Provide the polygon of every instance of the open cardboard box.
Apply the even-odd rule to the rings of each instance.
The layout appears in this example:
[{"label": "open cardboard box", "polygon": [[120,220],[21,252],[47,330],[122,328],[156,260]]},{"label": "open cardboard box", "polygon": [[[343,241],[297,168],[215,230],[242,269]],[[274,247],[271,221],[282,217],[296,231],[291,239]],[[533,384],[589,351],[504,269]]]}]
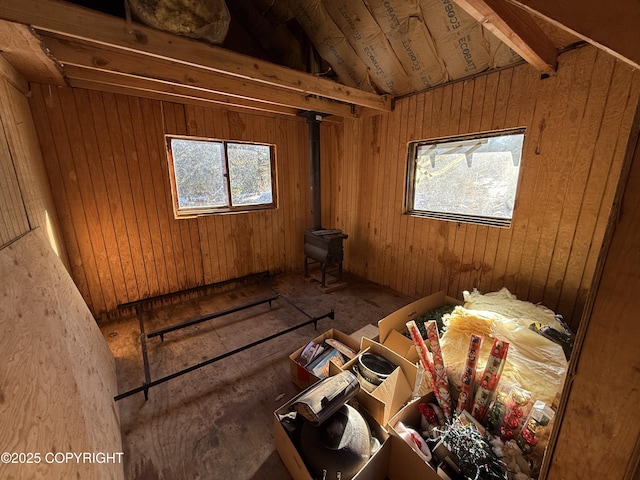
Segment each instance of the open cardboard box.
[{"label": "open cardboard box", "polygon": [[[307,344],[300,347],[289,356],[290,372],[291,379],[299,388],[304,389],[317,382],[319,378],[296,361]],[[350,348],[357,353],[360,348],[360,343],[351,336],[335,329],[330,329],[312,340],[317,343],[321,343],[326,339],[331,338],[335,339]]]},{"label": "open cardboard box", "polygon": [[405,480],[409,479],[432,480],[443,480],[431,466],[422,460],[412,449],[406,442],[397,436],[392,435],[387,439],[386,443],[391,449],[387,472],[387,478],[391,480]]},{"label": "open cardboard box", "polygon": [[[405,480],[411,478],[419,478],[423,480],[441,480],[430,466],[421,460],[402,439],[391,436],[362,408],[358,409],[368,418],[369,424],[382,444],[369,460],[353,478],[353,480]],[[274,412],[274,436],[276,449],[283,462],[294,480],[315,480],[307,468],[300,454],[280,420],[282,416],[290,412],[297,398],[305,392],[303,392]]]},{"label": "open cardboard box", "polygon": [[442,291],[425,297],[409,304],[402,308],[397,310],[378,322],[380,343],[390,349],[407,359],[413,362],[418,362],[419,357],[412,340],[403,335],[406,330],[406,324],[408,321],[415,320],[429,311],[445,305],[463,305],[463,302],[448,296]]},{"label": "open cardboard box", "polygon": [[368,338],[379,342],[379,330],[377,325],[368,324],[353,333],[350,336],[355,339],[358,343],[360,345],[362,338]]},{"label": "open cardboard box", "polygon": [[[417,406],[421,403],[437,403],[433,391],[424,396],[413,400],[406,405],[391,418],[388,424],[387,429],[393,438],[404,444],[409,451],[406,453],[407,459],[411,457],[414,464],[421,465],[426,469],[437,479],[442,478],[437,474],[435,465],[426,462],[402,439],[396,427],[399,421],[406,426],[415,430],[420,431],[421,416]],[[434,464],[438,462],[434,451],[432,450]]]},{"label": "open cardboard box", "polygon": [[[417,365],[395,352],[375,341],[367,338],[362,338],[360,349],[360,353],[368,352],[380,355],[398,367],[385,381],[370,393],[361,388],[356,397],[368,412],[384,427],[395,413],[411,400],[417,377]],[[334,364],[330,365],[330,375],[334,375],[343,370],[353,370],[353,366],[357,363],[357,357],[340,367]]]},{"label": "open cardboard box", "polygon": [[[425,462],[401,437],[398,431],[397,426],[398,422],[402,422],[406,426],[414,429],[420,432],[421,415],[418,408],[419,403],[438,403],[433,392],[431,392],[421,397],[413,400],[406,405],[391,418],[387,426],[387,431],[395,438],[406,445],[409,451],[406,456],[413,457],[412,462],[421,464],[436,475],[434,478],[450,478],[440,474],[442,468],[447,467],[448,470],[459,471],[457,465],[458,461],[454,454],[452,453],[440,442],[431,448],[433,458],[430,463]],[[463,412],[457,421],[461,421],[474,424],[480,432],[484,432],[484,427],[480,424],[467,412]],[[452,399],[457,397],[458,393],[457,389],[452,388]],[[444,463],[448,465],[441,465]]]},{"label": "open cardboard box", "polygon": [[[307,391],[305,390],[274,412],[274,436],[276,449],[281,458],[294,480],[316,480],[309,471],[299,451],[281,421],[282,417],[293,411],[293,404]],[[363,414],[373,434],[381,443],[380,448],[373,454],[369,460],[353,478],[355,480],[385,480],[391,453],[391,446],[387,443],[389,435],[360,405],[358,410]]]}]

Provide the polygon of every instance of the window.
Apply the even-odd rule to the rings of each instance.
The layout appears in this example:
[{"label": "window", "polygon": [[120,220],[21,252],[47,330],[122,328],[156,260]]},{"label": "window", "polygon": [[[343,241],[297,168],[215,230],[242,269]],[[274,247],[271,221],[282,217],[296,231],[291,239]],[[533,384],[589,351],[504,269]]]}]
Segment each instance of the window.
[{"label": "window", "polygon": [[270,145],[240,142],[232,142],[209,139],[188,137],[166,136],[175,217],[190,217],[213,213],[234,212],[272,208],[276,207],[274,146]]},{"label": "window", "polygon": [[500,226],[509,226],[512,218],[518,182],[524,136],[524,129],[512,130],[413,142],[409,143],[407,182],[405,204],[406,214],[463,222]]}]

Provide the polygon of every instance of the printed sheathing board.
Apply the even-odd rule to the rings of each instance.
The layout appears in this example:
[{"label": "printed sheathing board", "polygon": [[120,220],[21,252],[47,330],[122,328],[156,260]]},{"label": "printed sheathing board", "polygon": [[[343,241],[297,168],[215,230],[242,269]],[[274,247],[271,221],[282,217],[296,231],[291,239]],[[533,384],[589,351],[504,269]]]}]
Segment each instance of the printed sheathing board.
[{"label": "printed sheathing board", "polygon": [[418,91],[443,83],[448,79],[444,63],[438,56],[434,41],[422,19],[420,7],[416,1],[405,1],[395,0],[382,2],[368,2],[368,8],[387,38],[395,54],[400,61],[414,89]]},{"label": "printed sheathing board", "polygon": [[468,14],[452,0],[418,0],[422,11],[424,21],[434,41],[439,57],[443,59],[449,78],[454,80],[469,76],[488,69],[491,63],[491,57],[489,51],[489,42],[484,36],[485,31],[481,24]]},{"label": "printed sheathing board", "polygon": [[380,26],[362,1],[344,0],[323,0],[323,4],[338,28],[342,31],[357,54],[369,69],[370,78],[380,91],[395,95],[400,95],[412,92],[414,89],[399,60]]},{"label": "printed sheathing board", "polygon": [[329,63],[338,76],[341,82],[347,85],[371,92],[375,91],[370,81],[368,68],[360,59],[351,46],[347,39],[329,15],[320,0],[289,0],[287,4],[323,59]]}]

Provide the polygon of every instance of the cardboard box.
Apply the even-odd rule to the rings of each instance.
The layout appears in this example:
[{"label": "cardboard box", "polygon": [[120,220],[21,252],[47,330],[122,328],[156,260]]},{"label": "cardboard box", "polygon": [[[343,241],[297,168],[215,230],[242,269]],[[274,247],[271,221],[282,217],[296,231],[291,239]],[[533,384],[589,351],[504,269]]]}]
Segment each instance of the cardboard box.
[{"label": "cardboard box", "polygon": [[[400,410],[389,422],[387,428],[392,437],[396,438],[405,444],[414,458],[413,462],[421,463],[434,473],[437,468],[440,474],[440,468],[452,469],[457,472],[460,472],[457,465],[458,459],[440,442],[431,448],[433,458],[431,463],[425,463],[415,451],[407,444],[402,440],[396,427],[398,422],[402,422],[406,426],[414,429],[420,432],[420,413],[418,407],[420,403],[437,403],[433,392],[430,393],[420,398],[413,400]],[[484,427],[473,418],[466,410],[456,421],[472,424],[482,433],[484,433]],[[457,397],[457,390],[453,390],[451,395]],[[439,475],[434,478],[450,478],[443,475]]]},{"label": "cardboard box", "polygon": [[[290,362],[290,375],[292,380],[299,388],[304,389],[317,382],[319,378],[296,361],[306,346],[305,344],[292,353],[289,357]],[[330,329],[312,340],[313,342],[320,343],[329,338],[336,339],[357,353],[360,348],[360,343],[350,336],[335,329]]]},{"label": "cardboard box", "polygon": [[[281,458],[294,480],[314,480],[298,450],[280,420],[282,416],[290,413],[293,409],[292,405],[296,402],[297,398],[305,393],[304,391],[274,412],[274,437],[276,449]],[[389,435],[367,412],[360,408],[358,409],[368,421],[370,427],[374,434],[381,442],[381,447],[373,454],[369,460],[355,476],[352,480],[385,480],[390,461],[391,447],[387,442]]]},{"label": "cardboard box", "polygon": [[379,330],[377,325],[368,324],[366,325],[350,335],[353,338],[358,342],[358,345],[360,345],[363,337],[371,339],[379,342]]},{"label": "cardboard box", "polygon": [[[405,480],[411,478],[419,478],[423,480],[441,480],[430,466],[421,461],[404,441],[399,438],[391,436],[378,424],[369,417],[370,423],[373,427],[378,438],[382,440],[382,445],[352,480]],[[276,449],[283,462],[294,480],[313,480],[312,474],[308,470],[298,450],[280,421],[280,417],[288,413],[291,409],[291,405],[296,401],[297,396],[274,412],[274,437]],[[364,416],[368,414],[363,411]]]},{"label": "cardboard box", "polygon": [[412,340],[402,335],[406,330],[406,323],[417,318],[431,310],[446,305],[462,305],[464,303],[452,297],[447,296],[443,290],[411,303],[400,309],[392,313],[378,322],[380,343],[409,360],[416,363],[419,360],[418,355]]},{"label": "cardboard box", "polygon": [[[420,413],[417,406],[422,402],[427,403],[437,403],[435,396],[432,392],[422,397],[414,400],[410,402],[395,414],[390,420],[388,424],[387,429],[392,436],[404,444],[408,450],[406,457],[412,457],[413,464],[422,465],[429,470],[431,474],[436,476],[433,478],[440,478],[435,471],[435,466],[424,461],[401,437],[396,428],[397,423],[401,422],[406,426],[420,432]],[[432,450],[434,457],[433,461],[436,462],[434,451]]]},{"label": "cardboard box", "polygon": [[391,435],[386,443],[391,449],[387,473],[387,477],[391,480],[401,480],[414,479],[427,480],[443,480],[431,466],[423,461],[411,448],[406,442],[397,436]]},{"label": "cardboard box", "polygon": [[[385,381],[370,393],[361,388],[356,397],[368,412],[385,428],[388,422],[412,397],[417,378],[417,366],[413,363],[400,355],[377,342],[363,337],[360,348],[360,353],[369,352],[380,355],[398,367]],[[330,365],[330,375],[334,375],[343,370],[353,370],[353,366],[358,362],[357,357],[341,367]]]},{"label": "cardboard box", "polygon": [[406,426],[414,429],[420,432],[420,413],[417,406],[421,403],[433,403],[437,404],[437,401],[432,391],[425,396],[415,399],[408,403],[392,417],[388,423],[388,427],[387,429],[391,434],[401,438],[398,432],[395,428],[396,424],[400,421]]}]

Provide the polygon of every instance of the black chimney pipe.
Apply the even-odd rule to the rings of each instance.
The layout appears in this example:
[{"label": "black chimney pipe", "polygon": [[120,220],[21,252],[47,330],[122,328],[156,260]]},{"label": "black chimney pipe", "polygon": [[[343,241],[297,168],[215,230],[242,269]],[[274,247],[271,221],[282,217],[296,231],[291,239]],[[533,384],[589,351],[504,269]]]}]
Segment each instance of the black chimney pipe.
[{"label": "black chimney pipe", "polygon": [[309,128],[309,163],[310,175],[311,213],[312,221],[311,230],[322,230],[321,205],[321,183],[320,160],[320,123],[322,120],[322,114],[315,112],[305,112],[304,116],[306,117]]},{"label": "black chimney pipe", "polygon": [[304,234],[305,240],[304,244],[305,262],[305,276],[308,276],[308,265],[310,260],[320,263],[322,276],[321,287],[326,288],[326,272],[327,266],[337,266],[337,282],[341,280],[343,255],[343,242],[348,236],[338,229],[322,229],[321,206],[320,124],[323,118],[323,114],[311,111],[298,113],[307,119],[309,130],[309,157],[311,208],[312,226]]}]

